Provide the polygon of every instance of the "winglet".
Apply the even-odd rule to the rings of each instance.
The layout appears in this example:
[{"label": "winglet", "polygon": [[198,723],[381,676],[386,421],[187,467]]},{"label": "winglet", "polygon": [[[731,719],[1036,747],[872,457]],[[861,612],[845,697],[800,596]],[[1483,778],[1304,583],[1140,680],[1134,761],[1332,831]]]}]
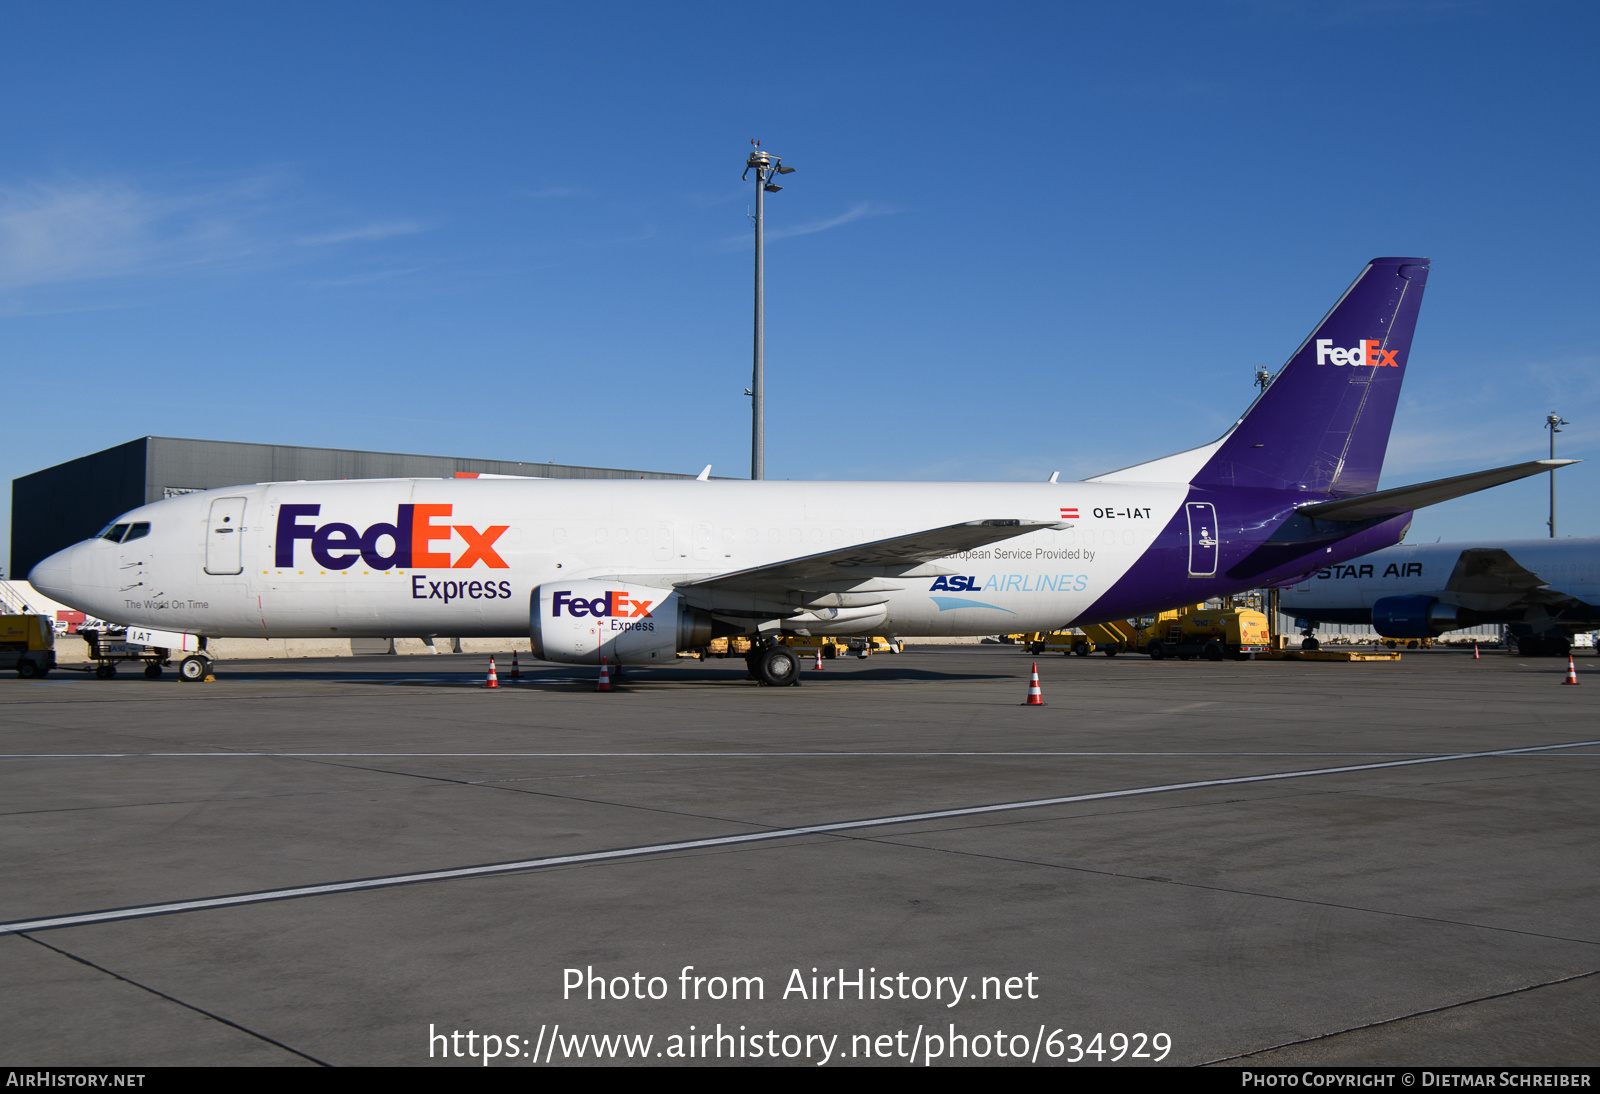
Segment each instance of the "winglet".
[{"label": "winglet", "polygon": [[696,477],[696,481],[708,481],[712,465],[711,464],[707,464],[700,474]]}]

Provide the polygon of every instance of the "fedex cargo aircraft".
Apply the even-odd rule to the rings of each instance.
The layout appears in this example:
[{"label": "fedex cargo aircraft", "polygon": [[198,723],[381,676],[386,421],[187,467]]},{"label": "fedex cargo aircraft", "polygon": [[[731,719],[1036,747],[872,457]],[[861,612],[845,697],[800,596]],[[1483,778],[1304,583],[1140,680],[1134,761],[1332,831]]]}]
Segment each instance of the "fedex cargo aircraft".
[{"label": "fedex cargo aircraft", "polygon": [[[636,665],[666,661],[724,635],[749,635],[751,672],[771,686],[797,682],[797,661],[778,635],[952,636],[1031,631],[1136,616],[1298,577],[1400,542],[1414,509],[1546,470],[1561,461],[1538,461],[1410,487],[1376,491],[1428,270],[1425,258],[1377,258],[1366,267],[1236,424],[1211,444],[1076,483],[911,483],[664,480],[414,479],[270,483],[192,493],[123,513],[97,537],[59,552],[34,567],[29,580],[47,595],[108,620],[204,637],[528,636],[537,657],[556,662]],[[197,656],[182,665],[184,679],[203,678],[207,665]]]},{"label": "fedex cargo aircraft", "polygon": [[1379,633],[1390,638],[1423,638],[1481,624],[1507,623],[1521,656],[1567,656],[1572,634],[1600,628],[1600,538],[1574,538],[1446,544],[1400,545],[1308,574],[1282,595],[1281,610],[1306,620],[1309,643],[1316,623],[1370,624]]}]

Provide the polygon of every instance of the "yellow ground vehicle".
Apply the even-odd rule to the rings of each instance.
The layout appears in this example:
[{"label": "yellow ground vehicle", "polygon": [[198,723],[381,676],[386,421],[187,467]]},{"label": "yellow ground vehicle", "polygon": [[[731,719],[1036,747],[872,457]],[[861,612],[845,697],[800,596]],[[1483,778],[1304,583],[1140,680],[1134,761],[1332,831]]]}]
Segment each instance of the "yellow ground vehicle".
[{"label": "yellow ground vehicle", "polygon": [[786,635],[779,640],[792,649],[809,653],[820,646],[824,657],[830,659],[853,653],[862,658],[878,652],[899,653],[903,651],[903,642],[883,636],[859,636],[847,637]]},{"label": "yellow ground vehicle", "polygon": [[1236,660],[1247,660],[1270,649],[1270,628],[1264,613],[1249,608],[1197,609],[1186,610],[1177,620],[1160,622],[1142,636],[1145,650],[1154,660],[1173,655],[1184,660],[1199,656],[1214,661],[1229,657]]},{"label": "yellow ground vehicle", "polygon": [[[744,656],[749,653],[752,647],[750,641],[743,637],[714,639],[703,651],[703,658],[713,657],[724,658],[731,656]],[[823,656],[829,656],[826,652]]]},{"label": "yellow ground vehicle", "polygon": [[1264,613],[1246,608],[1207,609],[1196,605],[1149,617],[1087,625],[1078,630],[1024,636],[1034,654],[1050,651],[1086,656],[1097,650],[1111,657],[1123,652],[1143,652],[1155,659],[1173,656],[1186,660],[1194,657],[1247,659],[1270,648],[1269,624]]},{"label": "yellow ground vehicle", "polygon": [[0,668],[14,667],[20,677],[27,679],[44,677],[55,667],[54,638],[52,621],[45,615],[0,615]]}]

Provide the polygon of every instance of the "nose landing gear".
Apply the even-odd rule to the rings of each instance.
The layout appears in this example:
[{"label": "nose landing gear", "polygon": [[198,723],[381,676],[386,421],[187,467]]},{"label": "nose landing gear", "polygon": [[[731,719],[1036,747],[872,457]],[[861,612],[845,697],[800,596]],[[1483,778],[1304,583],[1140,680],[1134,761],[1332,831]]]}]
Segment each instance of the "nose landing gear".
[{"label": "nose landing gear", "polygon": [[183,659],[179,666],[179,679],[184,682],[201,682],[211,675],[211,664],[209,658],[198,655],[193,655]]}]

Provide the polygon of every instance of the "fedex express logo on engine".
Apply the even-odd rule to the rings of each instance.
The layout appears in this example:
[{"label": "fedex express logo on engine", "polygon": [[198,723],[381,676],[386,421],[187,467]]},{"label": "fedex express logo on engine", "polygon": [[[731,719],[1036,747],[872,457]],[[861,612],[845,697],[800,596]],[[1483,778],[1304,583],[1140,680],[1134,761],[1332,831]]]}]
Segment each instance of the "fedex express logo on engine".
[{"label": "fedex express logo on engine", "polygon": [[649,617],[652,601],[630,598],[630,594],[624,591],[609,591],[602,596],[593,598],[573,597],[570,591],[557,591],[552,594],[551,605],[553,617],[560,617],[564,606],[571,617],[613,617],[626,618]]},{"label": "fedex express logo on engine", "polygon": [[[275,565],[280,568],[293,568],[297,540],[309,540],[311,556],[319,567],[342,571],[359,560],[372,569],[446,568],[467,570],[481,562],[489,568],[510,568],[492,546],[510,526],[489,526],[480,532],[472,526],[433,522],[452,516],[452,504],[399,504],[394,523],[378,522],[359,532],[353,525],[336,522],[323,524],[301,523],[301,519],[320,515],[320,504],[282,504],[279,509],[274,546]],[[466,548],[452,559],[448,544],[435,550],[434,541],[460,536]]]},{"label": "fedex express logo on engine", "polygon": [[1316,364],[1321,365],[1330,363],[1339,366],[1368,366],[1377,367],[1388,366],[1399,367],[1396,358],[1398,350],[1388,351],[1381,349],[1381,342],[1377,340],[1361,340],[1356,348],[1334,348],[1331,339],[1316,339]]}]

